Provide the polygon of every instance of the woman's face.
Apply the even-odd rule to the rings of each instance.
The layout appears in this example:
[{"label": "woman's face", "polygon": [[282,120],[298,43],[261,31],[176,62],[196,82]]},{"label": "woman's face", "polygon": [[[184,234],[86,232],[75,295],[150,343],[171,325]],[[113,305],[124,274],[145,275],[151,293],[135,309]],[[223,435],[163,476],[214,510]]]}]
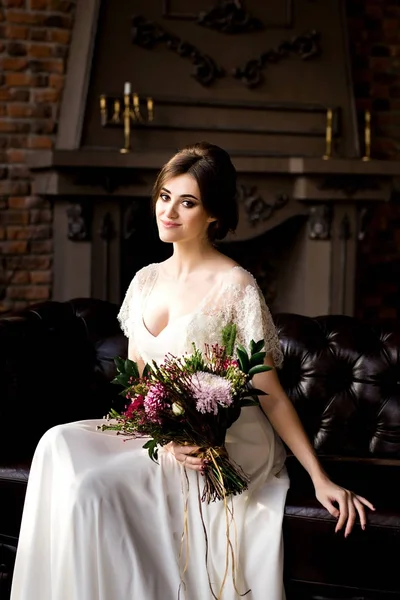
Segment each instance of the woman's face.
[{"label": "woman's face", "polygon": [[160,239],[164,242],[177,243],[197,240],[201,241],[207,239],[207,231],[209,224],[216,219],[210,217],[205,210],[201,201],[199,188],[195,179],[190,174],[182,174],[166,181],[161,189],[156,204],[156,218]]}]

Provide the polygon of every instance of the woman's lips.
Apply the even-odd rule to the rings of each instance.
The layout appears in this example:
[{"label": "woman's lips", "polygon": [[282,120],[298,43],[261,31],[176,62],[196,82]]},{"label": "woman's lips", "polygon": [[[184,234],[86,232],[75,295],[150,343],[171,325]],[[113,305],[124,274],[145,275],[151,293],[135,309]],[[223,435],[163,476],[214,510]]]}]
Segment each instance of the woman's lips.
[{"label": "woman's lips", "polygon": [[180,224],[172,223],[174,222],[166,222],[162,220],[161,221],[162,225],[166,228],[175,228],[180,226]]}]

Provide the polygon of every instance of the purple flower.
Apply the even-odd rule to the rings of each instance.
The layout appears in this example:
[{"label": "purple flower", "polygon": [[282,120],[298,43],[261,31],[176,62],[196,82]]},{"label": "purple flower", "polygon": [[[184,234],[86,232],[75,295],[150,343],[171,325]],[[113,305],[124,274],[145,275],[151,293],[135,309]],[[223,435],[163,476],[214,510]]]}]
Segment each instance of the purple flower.
[{"label": "purple flower", "polygon": [[232,403],[232,392],[231,383],[224,378],[211,373],[203,372],[198,372],[191,376],[191,382],[192,394],[196,401],[196,408],[199,412],[203,413],[210,412],[217,416],[218,410],[218,405],[228,408]]},{"label": "purple flower", "polygon": [[145,412],[149,420],[157,423],[161,423],[160,417],[160,413],[164,410],[166,406],[166,402],[167,394],[162,384],[160,383],[156,383],[150,387],[145,397],[144,402],[144,406]]}]

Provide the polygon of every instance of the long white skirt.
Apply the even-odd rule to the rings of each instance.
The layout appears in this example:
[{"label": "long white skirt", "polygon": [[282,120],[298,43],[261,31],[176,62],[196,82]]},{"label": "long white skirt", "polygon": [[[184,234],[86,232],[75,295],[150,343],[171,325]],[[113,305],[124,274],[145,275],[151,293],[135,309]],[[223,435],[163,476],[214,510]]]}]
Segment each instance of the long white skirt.
[{"label": "long white skirt", "polygon": [[[247,407],[229,430],[226,444],[229,454],[251,477],[250,489],[229,501],[228,507],[233,508],[233,520],[228,510],[229,537],[234,549],[234,578],[232,571],[232,552],[227,553],[226,512],[222,501],[207,504],[198,502],[202,488],[202,475],[183,467],[167,452],[160,450],[158,465],[152,462],[143,448],[144,439],[125,441],[113,432],[95,430],[102,420],[80,421],[54,427],[44,434],[36,449],[29,478],[12,585],[11,600],[177,600],[179,588],[181,600],[236,600],[248,589],[247,600],[284,600],[282,525],[284,507],[289,481],[284,463],[285,452],[268,421],[257,407]],[[228,574],[221,592],[228,557]],[[187,514],[187,528],[183,525]]]}]

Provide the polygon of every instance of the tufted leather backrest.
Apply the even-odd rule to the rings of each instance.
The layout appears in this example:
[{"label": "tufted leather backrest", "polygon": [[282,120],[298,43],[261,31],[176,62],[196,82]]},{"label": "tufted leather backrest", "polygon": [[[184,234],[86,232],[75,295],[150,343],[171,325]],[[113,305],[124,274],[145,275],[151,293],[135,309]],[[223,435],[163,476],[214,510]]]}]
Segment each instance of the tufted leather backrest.
[{"label": "tufted leather backrest", "polygon": [[294,404],[309,435],[319,454],[400,458],[400,326],[394,330],[368,325],[354,318],[342,315],[322,316],[314,318],[293,314],[279,314],[274,317],[284,355],[284,364],[280,374],[281,383]]},{"label": "tufted leather backrest", "polygon": [[[109,384],[115,373],[113,356],[127,356],[127,341],[120,329],[116,318],[118,307],[107,302],[88,298],[78,298],[67,302],[45,302],[34,305],[23,311],[0,318],[0,416],[3,427],[0,439],[0,457],[5,453],[30,452],[45,429],[56,423],[104,416],[112,404],[122,401],[117,386]],[[393,330],[370,326],[350,317],[340,315],[312,318],[294,314],[279,314],[274,317],[284,354],[284,363],[279,375],[282,384],[298,411],[303,423],[319,454],[344,456],[400,458],[400,328]],[[17,423],[18,430],[3,426],[10,422]]]}]

